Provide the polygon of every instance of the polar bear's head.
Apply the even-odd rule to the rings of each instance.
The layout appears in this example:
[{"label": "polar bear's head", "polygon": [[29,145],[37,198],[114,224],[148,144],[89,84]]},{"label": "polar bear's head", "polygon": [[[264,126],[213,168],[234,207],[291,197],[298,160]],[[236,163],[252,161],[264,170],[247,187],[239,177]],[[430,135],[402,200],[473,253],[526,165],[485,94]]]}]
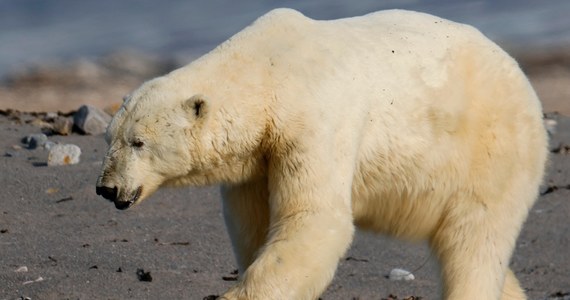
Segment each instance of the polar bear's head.
[{"label": "polar bear's head", "polygon": [[146,83],[125,100],[120,110],[114,117],[107,130],[106,139],[109,146],[97,184],[96,193],[113,202],[118,209],[125,209],[147,197],[163,184],[191,174],[202,167],[201,157],[205,157],[198,141],[204,138],[202,132],[209,116],[209,105],[204,96],[199,95],[187,96],[173,88],[172,80],[165,78],[158,78]]}]

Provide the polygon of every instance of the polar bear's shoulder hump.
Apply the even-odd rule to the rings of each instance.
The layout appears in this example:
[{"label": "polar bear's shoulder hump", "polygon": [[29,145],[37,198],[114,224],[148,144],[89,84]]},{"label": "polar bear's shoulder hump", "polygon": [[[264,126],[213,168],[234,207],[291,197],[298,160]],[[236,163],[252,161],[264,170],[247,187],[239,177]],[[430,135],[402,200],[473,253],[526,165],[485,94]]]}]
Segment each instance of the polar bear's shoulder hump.
[{"label": "polar bear's shoulder hump", "polygon": [[293,9],[287,8],[278,8],[270,11],[264,15],[259,18],[256,22],[258,24],[275,24],[297,22],[302,22],[308,20],[312,20],[307,17],[300,12]]}]

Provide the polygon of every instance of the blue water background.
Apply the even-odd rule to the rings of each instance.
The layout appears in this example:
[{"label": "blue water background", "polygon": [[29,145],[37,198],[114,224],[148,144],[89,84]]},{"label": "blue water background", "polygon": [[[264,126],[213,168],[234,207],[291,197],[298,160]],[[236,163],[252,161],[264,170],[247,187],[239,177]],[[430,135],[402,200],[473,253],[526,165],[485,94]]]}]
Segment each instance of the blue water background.
[{"label": "blue water background", "polygon": [[328,19],[360,15],[382,9],[399,8],[426,12],[475,26],[492,39],[512,49],[536,48],[570,44],[570,0],[497,0],[493,1],[409,0],[392,1],[388,0],[308,0],[242,1],[220,0],[199,1],[173,0],[167,1],[143,0],[0,0],[0,76],[26,65],[51,61],[64,61],[81,57],[97,57],[119,49],[135,49],[164,57],[177,57],[187,61],[206,52],[235,33],[272,8],[283,7],[294,8],[313,18]]}]

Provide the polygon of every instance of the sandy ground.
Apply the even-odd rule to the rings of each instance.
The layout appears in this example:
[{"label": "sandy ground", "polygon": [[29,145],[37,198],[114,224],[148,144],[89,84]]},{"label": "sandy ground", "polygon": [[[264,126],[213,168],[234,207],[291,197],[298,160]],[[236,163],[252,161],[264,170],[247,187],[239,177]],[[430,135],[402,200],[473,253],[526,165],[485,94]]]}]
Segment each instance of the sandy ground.
[{"label": "sandy ground", "polygon": [[[31,133],[40,133],[40,128],[0,114],[0,181],[4,190],[0,195],[0,299],[127,299],[202,299],[207,296],[220,294],[235,282],[235,264],[221,214],[219,193],[217,187],[162,190],[140,205],[127,211],[117,211],[114,205],[95,195],[95,183],[106,147],[102,136],[50,136],[51,141],[76,144],[82,148],[81,162],[74,166],[46,167],[47,151],[42,149],[30,150],[21,147],[21,139]],[[548,176],[541,197],[531,211],[517,244],[511,265],[531,299],[570,299],[570,201],[570,116],[570,86],[570,67],[567,60],[557,58],[555,64],[535,56],[523,63],[545,105],[545,111],[560,111],[549,116],[558,121],[557,130],[551,141],[553,152]],[[425,244],[406,243],[367,233],[358,232],[351,248],[341,262],[334,280],[321,299],[390,299],[390,294],[402,299],[411,296],[438,300],[438,281],[437,268]],[[165,66],[136,74],[132,70],[119,76],[107,67],[92,63],[87,69],[97,70],[99,84],[112,84],[108,89],[90,85],[92,73],[83,79],[51,69],[39,76],[32,71],[8,81],[0,90],[0,109],[11,108],[32,111],[67,111],[75,109],[91,96],[98,107],[108,107],[146,76],[156,73]],[[416,280],[404,282],[390,281],[385,277],[392,268],[403,268],[413,272]],[[40,100],[45,91],[51,91],[52,102]],[[150,278],[136,275],[139,269],[149,272]],[[65,78],[76,78],[77,82],[61,85]]]}]

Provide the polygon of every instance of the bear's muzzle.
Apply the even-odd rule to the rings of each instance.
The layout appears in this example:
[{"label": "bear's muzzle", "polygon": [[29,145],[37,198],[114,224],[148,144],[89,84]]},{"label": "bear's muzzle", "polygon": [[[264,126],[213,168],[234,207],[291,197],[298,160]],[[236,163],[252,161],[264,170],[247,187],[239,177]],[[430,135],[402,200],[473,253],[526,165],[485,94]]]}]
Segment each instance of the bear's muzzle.
[{"label": "bear's muzzle", "polygon": [[125,198],[119,196],[118,187],[96,186],[96,192],[97,194],[114,203],[117,209],[124,210],[130,207],[139,199],[141,195],[143,190],[142,186],[140,186],[132,193],[130,195],[129,199],[125,201],[120,198]]},{"label": "bear's muzzle", "polygon": [[118,192],[118,191],[117,187],[113,187],[101,186],[96,186],[96,194],[101,196],[106,199],[110,201],[115,202],[117,198]]}]

